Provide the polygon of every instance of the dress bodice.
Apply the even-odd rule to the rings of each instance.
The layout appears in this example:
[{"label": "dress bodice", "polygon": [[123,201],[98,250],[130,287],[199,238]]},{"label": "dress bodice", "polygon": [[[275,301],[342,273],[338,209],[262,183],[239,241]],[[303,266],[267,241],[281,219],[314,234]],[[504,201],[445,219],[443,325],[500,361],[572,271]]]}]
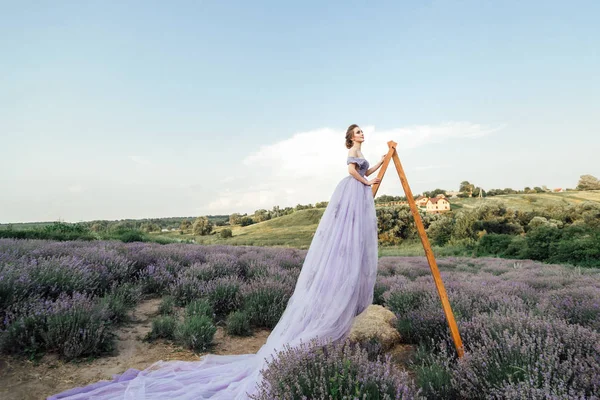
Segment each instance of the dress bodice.
[{"label": "dress bodice", "polygon": [[348,157],[347,160],[347,164],[355,163],[359,166],[358,171],[361,176],[365,176],[365,174],[369,167],[369,163],[366,159],[362,158],[352,157]]}]

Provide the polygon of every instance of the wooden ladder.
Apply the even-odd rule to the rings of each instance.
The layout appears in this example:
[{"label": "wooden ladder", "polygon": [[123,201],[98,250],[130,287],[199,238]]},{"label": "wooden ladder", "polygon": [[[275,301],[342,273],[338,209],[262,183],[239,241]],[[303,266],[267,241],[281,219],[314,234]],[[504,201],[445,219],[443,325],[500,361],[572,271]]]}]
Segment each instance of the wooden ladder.
[{"label": "wooden ladder", "polygon": [[[446,318],[459,358],[464,355],[464,349],[460,335],[447,295],[436,261],[427,236],[416,204],[400,161],[396,149],[397,144],[393,141],[388,142],[389,151],[385,157],[378,176],[382,181],[390,161],[393,160],[397,171],[415,222],[433,277],[442,305]],[[375,196],[381,183],[372,185],[373,198]]]}]

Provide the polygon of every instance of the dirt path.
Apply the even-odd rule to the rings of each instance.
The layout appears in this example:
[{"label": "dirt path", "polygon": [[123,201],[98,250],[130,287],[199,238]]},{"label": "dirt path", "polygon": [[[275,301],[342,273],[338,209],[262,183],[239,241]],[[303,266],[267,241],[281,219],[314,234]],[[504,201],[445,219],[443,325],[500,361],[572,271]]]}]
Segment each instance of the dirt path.
[{"label": "dirt path", "polygon": [[[0,398],[4,400],[39,400],[68,389],[102,380],[111,379],[113,374],[120,374],[130,368],[143,369],[160,360],[198,360],[203,354],[197,354],[166,342],[147,343],[141,340],[151,329],[151,319],[156,316],[160,299],[152,299],[140,303],[131,315],[131,321],[117,330],[117,354],[89,361],[65,362],[52,355],[46,355],[40,361],[34,362],[8,357],[0,359]],[[215,354],[236,354],[255,353],[265,343],[270,330],[258,330],[253,337],[242,338],[228,336],[220,326],[214,337],[216,346],[209,352]]]}]

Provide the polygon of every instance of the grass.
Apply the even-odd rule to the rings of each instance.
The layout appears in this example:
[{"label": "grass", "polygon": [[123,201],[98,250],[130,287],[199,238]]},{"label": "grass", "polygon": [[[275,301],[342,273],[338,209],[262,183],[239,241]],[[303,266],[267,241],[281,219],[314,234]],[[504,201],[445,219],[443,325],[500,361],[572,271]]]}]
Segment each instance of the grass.
[{"label": "grass", "polygon": [[[150,234],[154,237],[174,240],[190,239],[200,244],[209,245],[223,244],[277,247],[289,247],[301,249],[305,249],[309,247],[325,208],[296,211],[292,214],[246,226],[231,226],[215,227],[213,234],[204,236],[194,235],[187,233],[182,234],[178,231]],[[488,200],[503,201],[506,207],[525,211],[555,206],[561,206],[580,203],[584,201],[600,201],[600,191],[570,191],[561,193],[520,194],[496,196],[482,199],[474,198],[463,198],[451,199],[451,203],[454,210],[463,209],[470,209]],[[380,256],[423,256],[424,252],[420,241],[406,242],[399,246],[380,247]],[[434,253],[438,256],[466,255],[464,249],[456,247],[447,246],[442,248],[434,247]],[[233,237],[227,238],[220,238],[220,231],[226,228],[231,228]]]},{"label": "grass", "polygon": [[586,201],[593,201],[600,202],[600,191],[567,191],[569,192],[554,193],[518,194],[494,196],[482,199],[476,198],[463,198],[451,199],[451,204],[453,208],[463,208],[467,209],[476,207],[479,204],[488,200],[499,200],[503,202],[507,208],[517,209],[524,211],[529,211],[537,209],[555,206],[565,206],[571,204],[577,204]]},{"label": "grass", "polygon": [[[178,232],[159,233],[158,236],[173,238],[193,238],[197,243],[207,245],[220,244],[261,246],[278,247],[276,246],[304,249],[308,248],[325,209],[310,209],[297,211],[292,214],[253,224],[245,227],[237,226],[233,226],[215,227],[213,234],[204,236],[186,234],[182,235]],[[220,231],[229,227],[232,231],[233,237],[224,239],[220,237]]]},{"label": "grass", "polygon": [[[401,245],[395,246],[379,246],[379,257],[392,256],[426,256],[423,247],[420,241],[404,241]],[[471,252],[462,247],[447,246],[443,247],[432,246],[432,249],[436,257],[454,256],[472,256]]]}]

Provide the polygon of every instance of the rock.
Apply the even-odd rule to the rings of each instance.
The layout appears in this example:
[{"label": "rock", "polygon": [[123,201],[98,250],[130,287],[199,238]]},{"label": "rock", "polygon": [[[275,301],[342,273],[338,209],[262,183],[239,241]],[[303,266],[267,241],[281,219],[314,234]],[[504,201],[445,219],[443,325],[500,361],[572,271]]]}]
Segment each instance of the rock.
[{"label": "rock", "polygon": [[379,305],[371,305],[355,318],[349,336],[350,341],[363,343],[368,342],[374,338],[379,342],[384,351],[392,348],[395,344],[399,343],[401,338],[399,333],[394,326],[396,318],[393,312]]}]

